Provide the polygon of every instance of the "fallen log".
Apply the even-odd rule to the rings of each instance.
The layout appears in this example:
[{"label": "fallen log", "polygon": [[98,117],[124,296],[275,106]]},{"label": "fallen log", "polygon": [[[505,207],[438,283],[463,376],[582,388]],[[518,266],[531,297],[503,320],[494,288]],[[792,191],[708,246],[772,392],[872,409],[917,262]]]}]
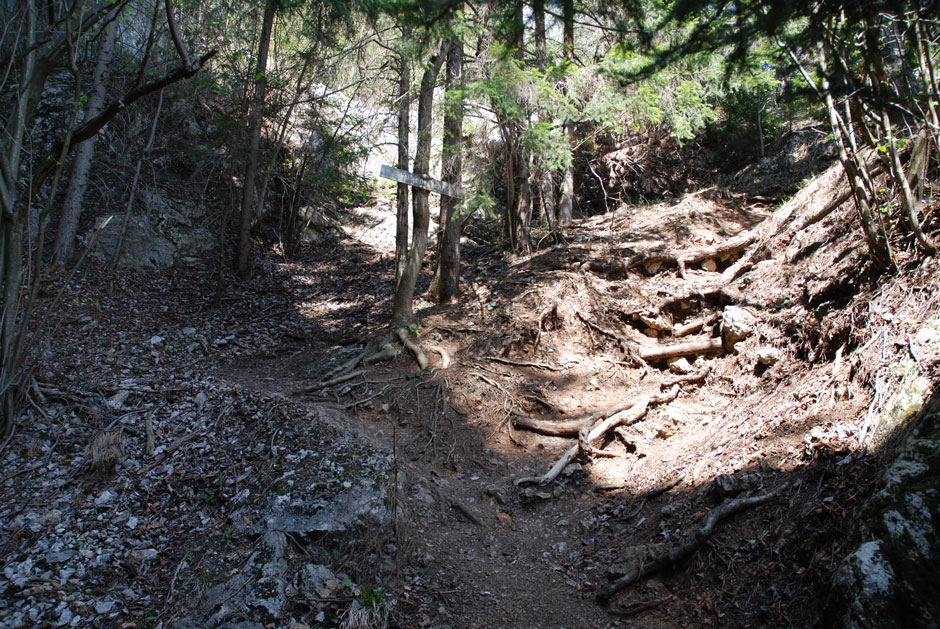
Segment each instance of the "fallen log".
[{"label": "fallen log", "polygon": [[704,340],[694,341],[675,345],[646,348],[641,348],[639,354],[642,359],[648,361],[657,361],[687,356],[707,354],[715,352],[721,352],[723,349],[723,343],[721,338],[715,337]]},{"label": "fallen log", "polygon": [[753,231],[739,235],[714,246],[698,248],[680,253],[676,252],[655,252],[636,254],[631,256],[624,260],[611,260],[593,259],[582,264],[582,270],[588,270],[599,274],[624,276],[631,270],[641,265],[649,265],[653,267],[666,264],[678,266],[680,270],[680,274],[684,275],[686,265],[709,259],[716,259],[740,252],[745,249],[756,241],[757,236]]},{"label": "fallen log", "polygon": [[734,499],[714,509],[705,517],[701,526],[683,543],[668,552],[651,557],[644,557],[642,561],[638,561],[627,573],[597,590],[596,599],[605,605],[613,595],[641,578],[684,560],[692,555],[721,521],[745,509],[763,504],[776,497],[786,489],[789,484],[785,482],[773,490],[763,495]]}]

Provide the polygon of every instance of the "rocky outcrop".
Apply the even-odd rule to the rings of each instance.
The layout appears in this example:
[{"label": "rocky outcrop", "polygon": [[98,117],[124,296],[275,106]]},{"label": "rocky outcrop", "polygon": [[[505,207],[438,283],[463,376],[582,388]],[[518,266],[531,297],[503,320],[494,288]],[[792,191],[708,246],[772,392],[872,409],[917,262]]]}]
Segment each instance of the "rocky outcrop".
[{"label": "rocky outcrop", "polygon": [[[125,220],[125,214],[114,214],[95,241],[91,251],[93,255],[109,260],[113,258],[124,230],[119,264],[126,268],[162,270],[181,262],[190,265],[199,265],[199,257],[216,246],[217,237],[202,224],[206,214],[205,207],[167,198],[158,190],[145,190],[140,192],[141,206],[133,209],[130,217]],[[85,242],[90,242],[98,226],[85,235]]]},{"label": "rocky outcrop", "polygon": [[846,628],[867,628],[940,627],[940,538],[936,532],[940,521],[940,397],[936,388],[913,423],[916,427],[901,445],[897,456],[884,472],[875,493],[863,509],[859,522],[858,545],[843,561],[835,576],[835,587],[840,596],[834,614]]}]

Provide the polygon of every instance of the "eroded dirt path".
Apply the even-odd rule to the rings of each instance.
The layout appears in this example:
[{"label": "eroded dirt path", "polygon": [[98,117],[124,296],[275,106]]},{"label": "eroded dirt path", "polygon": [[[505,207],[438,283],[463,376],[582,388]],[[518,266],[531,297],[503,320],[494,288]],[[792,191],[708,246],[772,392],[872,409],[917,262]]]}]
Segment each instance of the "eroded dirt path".
[{"label": "eroded dirt path", "polygon": [[[209,604],[212,614],[226,605],[224,585],[238,584],[267,542],[265,523],[273,506],[304,504],[326,509],[364,480],[383,499],[381,524],[321,534],[285,534],[280,552],[297,570],[274,567],[281,580],[270,600],[231,612],[227,621],[265,616],[272,625],[340,626],[353,604],[370,592],[391,604],[391,627],[810,626],[824,618],[830,575],[842,556],[856,511],[867,494],[875,463],[858,445],[871,400],[865,383],[888,377],[906,333],[899,325],[937,311],[936,262],[919,266],[906,280],[875,291],[868,289],[849,212],[838,212],[792,244],[778,242],[728,289],[715,286],[733,258],[695,262],[684,270],[659,261],[607,276],[584,271],[586,262],[713,246],[761,223],[768,210],[709,192],[652,206],[629,207],[572,226],[567,241],[524,259],[505,257],[496,247],[466,244],[463,300],[454,306],[419,305],[421,344],[441,346],[453,360],[446,370],[431,351],[431,369],[421,373],[406,353],[336,386],[317,386],[324,374],[361,351],[362,342],[381,334],[390,311],[391,255],[352,237],[327,238],[290,263],[271,254],[259,261],[252,284],[231,287],[221,308],[212,308],[209,273],[122,274],[93,263],[64,293],[70,306],[52,318],[37,379],[37,409],[3,452],[1,520],[5,534],[0,625],[85,622],[97,626],[176,626]],[[706,375],[680,385],[675,398],[593,444],[601,453],[574,461],[549,485],[518,487],[514,480],[543,474],[575,441],[514,427],[521,416],[543,421],[570,420],[662,391],[685,369]],[[763,495],[787,484],[780,496],[721,521],[692,555],[621,590],[605,607],[594,601],[597,589],[688,540],[711,512],[732,500]],[[687,358],[689,366],[635,360],[644,349],[713,338],[728,304],[750,311],[755,329],[729,353]],[[859,358],[840,360],[844,346],[858,348]],[[776,350],[777,362],[760,362],[765,349]],[[103,435],[116,448],[93,447]]]},{"label": "eroded dirt path", "polygon": [[[688,268],[683,279],[672,269],[647,266],[624,277],[600,277],[577,270],[586,259],[713,245],[753,227],[767,216],[766,210],[706,193],[655,206],[635,207],[579,224],[568,235],[572,242],[517,261],[480,247],[467,247],[465,298],[460,305],[432,307],[421,312],[421,342],[443,347],[454,360],[447,370],[432,369],[420,374],[408,354],[339,386],[305,395],[303,403],[339,405],[351,414],[350,430],[395,452],[402,509],[393,547],[397,570],[382,577],[398,598],[392,624],[435,627],[772,626],[812,624],[824,612],[818,598],[847,530],[844,518],[859,500],[870,462],[852,453],[854,428],[865,398],[819,398],[818,387],[825,376],[808,370],[786,329],[773,319],[787,301],[762,289],[763,279],[745,280],[728,292],[714,291],[719,275],[734,259]],[[551,485],[521,488],[513,480],[543,473],[574,441],[511,428],[514,416],[567,420],[646,393],[675,378],[665,364],[636,365],[628,349],[679,342],[649,321],[665,314],[672,329],[696,319],[705,319],[699,338],[712,336],[723,306],[730,303],[747,306],[758,320],[756,331],[731,354],[690,359],[690,371],[709,369],[705,382],[683,384],[676,401],[652,409],[641,421],[606,438],[603,456],[575,462]],[[253,387],[267,375],[286,396],[308,385],[349,352],[340,346],[366,332],[379,333],[387,304],[368,297],[362,274],[346,274],[335,291],[315,289],[297,307],[319,326],[332,325],[337,341],[259,363],[253,357],[222,372]],[[605,607],[594,601],[596,589],[630,569],[639,553],[660,553],[682,542],[722,501],[769,492],[787,482],[784,496],[724,522],[692,558],[627,588]],[[296,294],[344,273],[329,256],[317,255],[287,273]],[[773,347],[783,359],[771,366],[758,364],[757,351]],[[360,245],[359,258],[381,267],[374,252]],[[670,312],[656,310],[665,301],[674,304]]]}]

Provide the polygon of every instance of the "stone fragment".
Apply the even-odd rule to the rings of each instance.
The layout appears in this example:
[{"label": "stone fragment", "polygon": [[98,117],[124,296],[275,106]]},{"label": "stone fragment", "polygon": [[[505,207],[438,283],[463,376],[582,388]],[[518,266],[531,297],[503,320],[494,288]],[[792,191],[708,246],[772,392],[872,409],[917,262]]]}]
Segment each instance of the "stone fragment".
[{"label": "stone fragment", "polygon": [[782,354],[779,349],[771,347],[763,347],[758,349],[756,355],[758,363],[765,366],[771,366],[779,362],[782,358]]},{"label": "stone fragment", "polygon": [[667,360],[667,363],[671,372],[677,374],[687,374],[692,372],[693,368],[686,357],[675,357]]},{"label": "stone fragment", "polygon": [[737,343],[746,338],[752,333],[757,322],[756,318],[749,312],[743,308],[730,305],[724,308],[721,325],[721,333],[727,350],[731,348]]}]

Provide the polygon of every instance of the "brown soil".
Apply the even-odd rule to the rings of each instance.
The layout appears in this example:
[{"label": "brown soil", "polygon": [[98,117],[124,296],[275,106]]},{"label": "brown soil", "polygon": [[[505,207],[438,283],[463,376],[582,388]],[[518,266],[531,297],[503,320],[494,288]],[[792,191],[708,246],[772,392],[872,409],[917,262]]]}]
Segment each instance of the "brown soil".
[{"label": "brown soil", "polygon": [[[350,462],[390,450],[397,473],[394,494],[403,506],[390,533],[377,532],[372,544],[321,549],[332,565],[364,584],[383,585],[392,600],[392,627],[544,627],[809,626],[825,621],[829,576],[845,553],[854,515],[868,494],[877,461],[859,443],[875,382],[906,348],[898,340],[937,310],[938,261],[930,260],[879,286],[866,277],[850,209],[844,207],[816,228],[830,239],[788,263],[763,261],[737,282],[733,300],[756,316],[756,329],[733,352],[689,362],[711,368],[704,382],[683,384],[676,401],[652,407],[642,420],[597,444],[606,455],[577,461],[547,486],[516,487],[514,479],[542,474],[575,441],[512,428],[514,416],[569,420],[660,389],[673,376],[665,364],[637,364],[636,349],[679,341],[645,322],[660,314],[676,325],[721,311],[729,296],[713,291],[731,260],[718,261],[716,270],[639,267],[621,279],[581,271],[583,261],[712,245],[759,225],[770,209],[712,191],[654,205],[628,207],[579,223],[566,234],[567,241],[526,258],[511,258],[479,245],[466,250],[464,298],[457,304],[422,308],[419,340],[446,350],[453,362],[446,370],[430,350],[431,368],[419,373],[409,353],[334,388],[297,395],[381,332],[390,310],[391,256],[346,239],[310,248],[294,263],[270,254],[258,263],[254,282],[230,291],[221,309],[212,309],[209,276],[115,274],[94,263],[66,290],[67,308],[55,315],[36,380],[46,384],[30,417],[1,455],[5,563],[48,562],[29,582],[7,585],[0,623],[24,606],[38,610],[35,621],[61,619],[64,610],[100,626],[170,626],[198,606],[208,587],[234,573],[252,550],[252,541],[239,538],[226,504],[247,487],[262,493],[286,478],[305,449]],[[596,589],[622,574],[637,547],[669,548],[687,538],[707,514],[728,499],[763,494],[788,483],[780,497],[724,520],[690,558],[630,585],[604,606],[595,601]],[[84,446],[95,435],[132,413],[153,415],[158,444],[185,453],[170,477],[148,477],[143,420],[125,429],[124,455],[143,465],[92,470]],[[100,559],[102,521],[131,530],[121,560],[61,577],[49,552],[90,553],[89,561]],[[346,601],[294,604],[292,619],[314,627],[318,613],[328,610],[324,626],[338,620]],[[110,616],[94,608],[88,596],[125,590],[124,606]],[[757,350],[778,348],[783,359],[770,367],[758,364]],[[768,246],[781,257],[790,241],[782,237]],[[713,323],[684,340],[714,336]],[[119,389],[130,393],[118,405],[105,404]]]}]

